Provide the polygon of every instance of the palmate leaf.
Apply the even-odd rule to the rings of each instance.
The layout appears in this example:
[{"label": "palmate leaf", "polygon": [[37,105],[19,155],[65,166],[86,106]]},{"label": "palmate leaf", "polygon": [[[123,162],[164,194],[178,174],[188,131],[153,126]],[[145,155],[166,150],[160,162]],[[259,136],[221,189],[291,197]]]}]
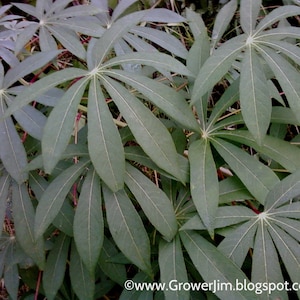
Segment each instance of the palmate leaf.
[{"label": "palmate leaf", "polygon": [[94,77],[91,81],[89,88],[88,111],[88,143],[89,153],[92,162],[97,172],[101,178],[112,191],[116,191],[123,188],[125,168],[125,155],[121,139],[116,126],[113,121],[111,114],[107,105],[98,80]]},{"label": "palmate leaf", "polygon": [[91,274],[93,273],[97,263],[102,245],[104,236],[104,228],[101,202],[101,193],[100,180],[95,170],[92,167],[87,174],[87,175],[82,186],[78,204],[76,210],[74,220],[74,238],[78,252],[83,262]]},{"label": "palmate leaf", "polygon": [[69,3],[65,1],[59,1],[65,5],[63,6],[62,4],[54,6],[51,10],[50,8],[53,3],[36,1],[36,7],[25,4],[15,4],[18,8],[34,16],[38,21],[33,22],[17,36],[15,51],[17,54],[23,47],[33,36],[39,28],[44,28],[42,31],[42,39],[40,39],[41,49],[54,49],[48,46],[57,48],[57,44],[52,42],[55,41],[52,38],[49,44],[49,34],[45,34],[45,30],[54,35],[62,45],[72,53],[76,55],[81,59],[85,59],[85,50],[79,40],[79,38],[75,31],[75,27],[70,29],[62,24],[57,24],[56,21],[64,20],[67,18],[73,18],[73,22],[77,17],[88,16],[102,12],[98,8],[91,5],[80,5],[67,8],[63,8]]},{"label": "palmate leaf", "polygon": [[[252,280],[254,283],[259,282],[280,283],[284,282],[283,271],[280,264],[279,255],[290,277],[293,282],[299,282],[299,272],[300,268],[299,253],[299,244],[300,234],[299,229],[300,209],[299,202],[296,197],[291,204],[291,199],[299,195],[299,171],[290,175],[274,186],[268,194],[266,200],[265,211],[255,216],[249,217],[249,221],[239,226],[230,234],[228,234],[218,247],[223,253],[234,261],[237,265],[241,267],[249,249],[253,248]],[[260,299],[274,299],[274,297],[279,297],[283,299],[287,297],[286,292],[278,289],[270,294],[266,292],[261,293]]]},{"label": "palmate leaf", "polygon": [[41,198],[37,207],[35,219],[35,237],[37,238],[43,235],[47,228],[52,222],[57,215],[61,208],[65,199],[73,184],[90,162],[90,160],[86,159],[82,159],[80,162],[74,165],[63,171],[60,175],[55,178],[47,188],[43,194]]},{"label": "palmate leaf", "polygon": [[[229,283],[234,287],[237,279],[240,282],[249,282],[245,274],[229,259],[213,245],[200,235],[192,231],[180,231],[180,237],[184,246],[188,253],[194,265],[202,277],[206,282],[212,282],[216,280],[223,283]],[[233,291],[228,289],[226,290],[218,290],[214,293],[222,299],[226,300],[257,299],[257,297],[253,291],[242,290],[240,291]]]},{"label": "palmate leaf", "polygon": [[72,86],[68,90],[64,95],[56,106],[55,106],[50,115],[45,126],[42,141],[42,151],[44,167],[46,173],[51,173],[57,163],[61,158],[62,154],[66,148],[73,130],[74,122],[78,108],[80,102],[85,89],[88,82],[86,78],[82,78]]},{"label": "palmate leaf", "polygon": [[115,242],[118,247],[127,258],[147,274],[152,275],[150,260],[150,244],[148,236],[140,217],[134,207],[124,190],[114,193],[103,184],[103,193],[105,204],[107,220],[110,231]]},{"label": "palmate leaf", "polygon": [[125,182],[128,187],[133,194],[151,223],[163,236],[167,241],[171,241],[177,231],[177,223],[175,213],[173,208],[171,202],[163,191],[160,189],[150,180],[135,168],[127,163],[126,166],[126,173]]},{"label": "palmate leaf", "polygon": [[193,201],[202,220],[211,236],[214,236],[214,232],[215,220],[219,197],[219,190],[216,166],[212,155],[209,141],[205,139],[194,141],[189,148],[189,153],[191,184],[191,193]]},{"label": "palmate leaf", "polygon": [[[165,283],[169,283],[173,280],[176,280],[178,282],[188,282],[188,277],[184,259],[180,239],[178,235],[170,242],[166,242],[162,238],[159,243],[159,254],[160,278],[161,282]],[[165,298],[167,300],[186,300],[190,299],[189,291],[183,289],[174,291],[166,289],[164,292]]]},{"label": "palmate leaf", "polygon": [[232,170],[239,176],[239,178],[248,189],[259,202],[264,203],[267,195],[269,192],[279,181],[278,177],[275,174],[270,168],[261,163],[241,149],[237,147],[232,144],[220,139],[213,138],[212,143],[213,145],[219,153],[229,165]]},{"label": "palmate leaf", "polygon": [[171,137],[165,126],[135,97],[125,88],[117,82],[105,76],[101,76],[101,81],[124,117],[137,141],[143,149],[156,164],[164,170],[182,181],[182,175],[179,166],[177,152],[175,146]]},{"label": "palmate leaf", "polygon": [[266,78],[264,73],[261,69],[261,63],[255,49],[250,45],[245,52],[241,70],[240,83],[240,103],[244,120],[249,130],[255,138],[258,144],[262,144],[263,140],[268,129],[271,117],[272,105]]}]

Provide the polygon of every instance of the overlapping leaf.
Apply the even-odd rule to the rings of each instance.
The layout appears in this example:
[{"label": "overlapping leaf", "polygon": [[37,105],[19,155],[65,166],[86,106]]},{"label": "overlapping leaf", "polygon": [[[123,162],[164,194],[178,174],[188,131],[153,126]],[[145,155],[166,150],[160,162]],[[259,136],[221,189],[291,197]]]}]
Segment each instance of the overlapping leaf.
[{"label": "overlapping leaf", "polygon": [[262,143],[269,126],[271,115],[271,109],[272,105],[269,93],[269,90],[264,72],[261,71],[261,63],[258,56],[252,46],[249,46],[245,52],[241,71],[240,86],[240,100],[243,118],[249,130],[260,145]]},{"label": "overlapping leaf", "polygon": [[90,161],[86,159],[82,159],[80,162],[63,171],[60,175],[55,178],[47,188],[43,194],[41,198],[37,207],[35,219],[35,236],[38,237],[42,236],[46,229],[52,222],[57,215],[61,208],[65,199],[73,184],[86,167],[90,162]]},{"label": "overlapping leaf", "polygon": [[128,164],[126,166],[126,173],[125,182],[131,191],[142,208],[144,212],[150,221],[158,231],[162,234],[165,239],[169,241],[173,238],[177,231],[177,224],[174,210],[172,206],[171,202],[163,191],[157,187],[154,183],[132,166]]},{"label": "overlapping leaf", "polygon": [[210,235],[213,236],[214,234],[215,218],[218,205],[219,190],[217,174],[216,168],[210,147],[210,143],[206,138],[193,142],[189,148],[190,174],[191,192],[193,200],[198,212]]},{"label": "overlapping leaf", "polygon": [[94,272],[95,267],[96,267],[103,241],[104,233],[104,228],[101,201],[101,193],[100,180],[94,169],[90,169],[83,184],[75,214],[74,221],[74,238],[79,255],[87,268],[91,274]]},{"label": "overlapping leaf", "polygon": [[147,274],[151,274],[152,272],[150,262],[150,244],[147,233],[141,220],[133,205],[124,190],[121,190],[115,193],[109,190],[107,187],[103,186],[103,193],[105,204],[108,225],[113,238],[116,244],[125,256]]}]

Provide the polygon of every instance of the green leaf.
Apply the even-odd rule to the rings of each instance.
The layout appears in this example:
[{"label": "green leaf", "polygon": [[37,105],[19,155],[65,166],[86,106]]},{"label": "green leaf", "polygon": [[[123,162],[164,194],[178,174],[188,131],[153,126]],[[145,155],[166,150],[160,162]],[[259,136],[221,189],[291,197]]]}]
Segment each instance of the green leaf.
[{"label": "green leaf", "polygon": [[125,265],[119,263],[115,263],[111,261],[113,257],[117,255],[119,253],[116,247],[109,239],[104,236],[104,239],[98,262],[98,264],[102,271],[112,280],[122,286],[127,278]]},{"label": "green leaf", "polygon": [[171,88],[165,85],[146,77],[133,74],[119,70],[112,70],[108,71],[105,71],[105,73],[130,85],[148,98],[154,105],[158,107],[164,112],[176,121],[178,122],[186,128],[199,132],[199,125],[196,120],[191,109],[190,108],[182,95]]},{"label": "green leaf", "polygon": [[[137,162],[143,165],[155,170],[159,173],[167,177],[172,179],[177,180],[176,178],[167,173],[156,165],[145,153],[139,146],[129,146],[131,147],[126,147],[124,148],[125,152],[125,156],[127,160],[131,160],[135,162]],[[188,182],[189,180],[189,164],[187,158],[179,154],[178,155],[179,163],[183,178],[183,182]]]},{"label": "green leaf", "polygon": [[206,131],[209,132],[211,127],[218,121],[219,117],[220,117],[225,113],[227,109],[233,105],[239,98],[240,93],[239,88],[240,81],[239,80],[235,80],[225,91],[215,105],[208,120],[207,125]]},{"label": "green leaf", "polygon": [[201,14],[197,13],[191,9],[187,8],[186,11],[186,15],[189,26],[195,39],[197,39],[198,36],[203,35],[207,35],[207,29],[205,24],[201,16]]},{"label": "green leaf", "polygon": [[[247,221],[257,215],[253,211],[245,207],[239,206],[221,206],[223,207],[218,207],[216,216],[215,221],[215,228],[222,228],[234,225]],[[184,225],[180,227],[180,230],[205,230],[205,227],[198,214],[189,219]]]},{"label": "green leaf", "polygon": [[175,59],[171,56],[163,53],[158,52],[154,52],[149,55],[142,52],[130,52],[132,53],[125,54],[111,59],[101,65],[101,72],[105,73],[105,69],[124,64],[138,64],[147,65],[157,69],[163,69],[183,75],[190,76],[194,76],[186,67],[186,66],[179,61]]},{"label": "green leaf", "polygon": [[57,163],[61,158],[62,154],[66,148],[69,142],[70,137],[73,131],[75,117],[78,110],[78,107],[87,84],[88,83],[86,78],[82,78],[68,89],[57,105],[55,106],[50,115],[45,126],[42,141],[42,151],[44,167],[46,173],[51,173]]},{"label": "green leaf", "polygon": [[259,50],[262,55],[268,63],[269,66],[272,70],[280,84],[281,87],[284,92],[290,107],[298,120],[299,120],[300,107],[300,103],[298,100],[300,97],[300,87],[299,85],[300,75],[297,69],[294,67],[286,60],[280,55],[279,55],[274,51],[268,48],[259,46]]},{"label": "green leaf", "polygon": [[94,300],[95,280],[94,276],[89,273],[79,255],[76,248],[75,243],[72,243],[71,252],[70,265],[69,269],[72,288],[77,296],[81,300]]},{"label": "green leaf", "polygon": [[34,234],[34,220],[35,214],[33,206],[28,194],[27,188],[25,184],[19,185],[13,181],[12,189],[13,205],[12,211],[13,209],[14,224],[16,235],[17,240],[23,249],[36,263],[40,269],[44,268],[45,261],[44,246],[44,240],[40,238],[35,239]]},{"label": "green leaf", "polygon": [[232,170],[236,173],[239,178],[248,189],[258,201],[264,204],[266,197],[269,192],[279,181],[278,177],[275,174],[270,168],[261,163],[255,158],[251,156],[241,149],[223,140],[214,138],[212,141],[213,145],[219,153],[229,165]]},{"label": "green leaf", "polygon": [[[5,218],[6,212],[7,202],[9,194],[10,182],[11,179],[8,173],[4,172],[1,174],[0,181],[0,224],[3,224]],[[2,234],[2,230],[0,233],[0,238]],[[1,271],[0,273],[0,278],[1,276]],[[1,265],[0,268],[1,270]]]},{"label": "green leaf", "polygon": [[54,87],[64,82],[87,75],[88,75],[87,71],[82,69],[72,68],[68,68],[63,70],[55,72],[41,79],[33,84],[29,86],[19,95],[15,99],[12,105],[10,105],[6,112],[4,118],[12,114],[19,109],[24,106],[35,100],[39,100],[38,97],[42,95],[49,90]]},{"label": "green leaf", "polygon": [[291,44],[287,42],[281,41],[264,41],[259,43],[262,44],[281,52],[282,53],[289,57],[291,59],[298,65],[300,65],[300,49],[298,46]]},{"label": "green leaf", "polygon": [[[55,227],[69,236],[73,236],[73,228],[74,210],[70,203],[68,201],[64,201],[62,206],[58,214],[55,218],[52,223]],[[36,198],[39,201],[49,184],[43,177],[37,174],[37,172],[31,172],[29,175],[29,181],[30,187],[33,191]]]},{"label": "green leaf", "polygon": [[[214,25],[212,33],[212,38],[211,49],[215,48],[216,45],[225,32],[236,11],[237,7],[237,0],[231,0],[221,8],[216,17],[214,23]],[[243,6],[245,1],[243,2]]]},{"label": "green leaf", "polygon": [[95,171],[96,170],[90,169],[86,177],[82,186],[78,204],[76,210],[74,220],[74,238],[79,255],[90,273],[93,273],[97,264],[103,242],[104,232],[104,227],[101,202],[101,195],[100,180]]},{"label": "green leaf", "polygon": [[82,44],[79,40],[77,34],[71,30],[67,28],[63,28],[62,26],[57,26],[53,25],[51,26],[47,26],[49,30],[58,41],[68,50],[73,54],[80,58],[84,60],[86,57],[86,53],[85,49]]},{"label": "green leaf", "polygon": [[218,205],[219,195],[219,188],[216,168],[210,147],[210,143],[206,138],[193,142],[189,148],[189,153],[191,184],[191,193],[193,201],[202,220],[211,236],[215,235],[214,234],[215,218]]},{"label": "green leaf", "polygon": [[[300,35],[300,30],[298,27],[288,26],[289,27],[285,26],[283,27],[279,27],[267,30],[260,33],[255,37],[255,44],[267,45],[268,47],[269,43],[273,48],[272,43],[279,40],[286,40],[289,38],[298,39]],[[288,43],[292,46],[296,46],[295,45]]]},{"label": "green leaf", "polygon": [[[281,270],[278,257],[277,252],[267,228],[270,226],[269,222],[265,222],[261,220],[255,237],[255,241],[253,251],[253,258],[251,278],[252,278],[252,282],[256,283],[258,282],[275,283],[284,282],[284,279]],[[277,298],[282,299],[286,299],[287,295],[286,291],[274,290],[271,295],[267,291],[261,294],[262,299],[272,299]]]},{"label": "green leaf", "polygon": [[36,8],[33,6],[28,4],[20,3],[14,3],[12,4],[21,10],[37,18],[38,18],[37,11],[36,13]]},{"label": "green leaf", "polygon": [[289,171],[293,172],[300,168],[300,162],[297,158],[299,157],[300,153],[299,148],[283,140],[267,135],[261,145],[258,145],[251,134],[247,131],[243,130],[236,130],[229,132],[230,131],[217,133],[217,136],[239,142],[239,143],[248,145],[253,148],[258,152],[266,155],[270,158],[281,164],[285,168]]},{"label": "green leaf", "polygon": [[231,232],[231,234],[226,236],[224,240],[219,244],[218,249],[225,255],[234,262],[237,266],[242,267],[244,261],[248,253],[250,248],[253,248],[254,239],[258,226],[257,222],[257,218],[249,217],[249,221],[244,223]]},{"label": "green leaf", "polygon": [[[300,268],[299,251],[299,243],[291,237],[288,233],[276,226],[271,226],[268,230],[273,240],[279,254],[292,281],[296,283],[300,280],[299,272]],[[300,293],[297,290],[298,298]],[[269,258],[269,252],[268,255]]]},{"label": "green leaf", "polygon": [[43,194],[41,198],[37,207],[35,219],[35,237],[37,238],[41,236],[52,222],[57,215],[61,208],[65,199],[73,184],[86,167],[90,162],[89,160],[83,159],[80,162],[74,165],[63,171],[60,175],[55,178],[47,188]]},{"label": "green leaf", "polygon": [[253,197],[242,183],[237,176],[231,176],[219,182],[219,203],[229,203],[233,201],[244,199],[250,199]]},{"label": "green leaf", "polygon": [[241,0],[240,9],[240,20],[241,26],[244,32],[251,36],[253,31],[256,26],[256,23],[261,6],[262,1],[260,0]]},{"label": "green leaf", "polygon": [[299,125],[300,123],[300,122],[296,117],[293,112],[292,109],[286,107],[282,107],[276,106],[272,108],[271,122],[279,124],[292,124]]},{"label": "green leaf", "polygon": [[114,123],[98,81],[95,77],[91,82],[89,89],[88,116],[88,141],[89,153],[93,164],[97,172],[103,181],[114,191],[116,191],[123,188],[125,168],[125,154],[120,136],[116,126]]},{"label": "green leaf", "polygon": [[14,124],[11,118],[1,120],[5,113],[6,107],[4,100],[2,95],[0,98],[0,137],[1,141],[0,146],[0,157],[3,164],[5,168],[12,178],[15,179],[19,184],[27,180],[28,176],[27,172],[24,171],[27,165],[27,158],[25,150],[23,145],[17,132]]},{"label": "green leaf", "polygon": [[19,276],[17,263],[13,265],[6,268],[4,273],[3,280],[5,283],[5,288],[9,296],[9,299],[13,300],[17,300],[18,299],[19,281]]},{"label": "green leaf", "polygon": [[243,117],[249,130],[255,138],[258,144],[262,144],[263,140],[268,129],[271,117],[272,105],[266,78],[265,74],[261,69],[261,63],[258,56],[255,51],[250,45],[245,52],[241,70],[240,87],[240,101]]},{"label": "green leaf", "polygon": [[144,105],[121,85],[117,82],[107,77],[102,77],[101,79],[110,95],[124,117],[137,141],[148,156],[161,168],[182,181],[182,175],[179,166],[177,152],[171,136],[166,128]]},{"label": "green leaf", "polygon": [[23,29],[18,36],[15,43],[15,49],[14,47],[15,54],[17,54],[21,51],[28,41],[32,38],[39,27],[39,25],[37,22],[33,22]]},{"label": "green leaf", "polygon": [[298,171],[290,175],[284,179],[274,186],[274,187],[267,196],[266,198],[265,207],[265,211],[269,211],[279,207],[288,202],[293,198],[299,195],[300,195],[300,172],[298,169]]},{"label": "green leaf", "polygon": [[109,229],[115,242],[124,255],[137,266],[146,273],[151,275],[150,252],[150,242],[143,224],[139,216],[130,200],[126,194],[125,191],[121,190],[115,193],[108,189],[107,187],[103,186],[103,194],[105,202],[106,212]]},{"label": "green leaf", "polygon": [[146,15],[148,11],[138,11],[140,12],[135,12],[123,17],[112,24],[94,44],[91,52],[91,56],[88,60],[88,66],[90,70],[97,68],[102,64],[105,59],[107,55],[114,45],[115,42],[119,39],[126,33]]},{"label": "green leaf", "polygon": [[200,70],[198,75],[195,80],[194,87],[192,94],[191,104],[193,104],[202,96],[210,90],[228,71],[232,65],[234,61],[245,46],[245,35],[241,35],[231,39],[218,48],[205,62],[203,66]]},{"label": "green leaf", "polygon": [[[130,28],[130,32],[134,34],[152,42],[163,48],[171,53],[175,56],[185,59],[187,55],[187,51],[185,47],[180,40],[176,38],[172,35],[166,32],[158,30],[153,28],[140,26],[136,26],[131,29]],[[152,57],[152,52],[151,55]]]},{"label": "green leaf", "polygon": [[42,53],[46,52],[44,51],[49,51],[57,48],[57,45],[55,40],[51,33],[44,27],[46,26],[41,26],[39,29],[39,42]]},{"label": "green leaf", "polygon": [[293,16],[299,15],[300,13],[300,7],[298,7],[294,5],[285,5],[277,8],[273,10],[266,16],[262,19],[256,28],[255,35],[256,35],[280,20],[286,18]]},{"label": "green leaf", "polygon": [[6,74],[4,80],[3,85],[4,89],[9,87],[19,79],[46,65],[46,64],[57,56],[62,51],[55,50],[53,51],[41,52],[30,56],[26,59],[13,68],[10,69]]},{"label": "green leaf", "polygon": [[48,300],[55,299],[57,293],[59,289],[63,282],[65,275],[66,266],[69,252],[70,238],[66,235],[61,232],[55,242],[53,247],[48,255],[47,260],[43,274],[43,287]]},{"label": "green leaf", "polygon": [[[191,231],[180,231],[180,237],[184,246],[188,253],[194,265],[206,283],[208,282],[218,281],[224,284],[228,283],[234,288],[237,280],[240,282],[249,282],[245,275],[236,264],[235,264],[204,238],[201,235]],[[257,299],[257,297],[253,291],[241,290],[235,290],[223,289],[225,290],[218,289],[215,293],[220,299],[229,300],[239,300],[243,299],[248,300],[253,299]]]},{"label": "green leaf", "polygon": [[162,190],[158,187],[150,180],[135,168],[130,165],[131,164],[126,164],[126,173],[125,182],[128,187],[133,194],[147,217],[152,224],[163,236],[168,241],[172,240],[177,231],[177,223],[175,213],[170,200]]},{"label": "green leaf", "polygon": [[[181,283],[188,282],[188,277],[184,259],[180,241],[179,236],[176,236],[171,242],[167,242],[161,239],[159,243],[159,254],[160,280],[163,283],[169,283],[175,280]],[[190,299],[189,291],[184,289],[173,291],[170,289],[164,289],[165,300],[186,300]]]},{"label": "green leaf", "polygon": [[[210,54],[210,43],[206,30],[201,32],[202,33],[198,36],[197,36],[188,53],[186,61],[187,68],[192,72],[194,76],[196,76],[204,63],[206,61]],[[191,82],[194,78],[188,78]]]}]

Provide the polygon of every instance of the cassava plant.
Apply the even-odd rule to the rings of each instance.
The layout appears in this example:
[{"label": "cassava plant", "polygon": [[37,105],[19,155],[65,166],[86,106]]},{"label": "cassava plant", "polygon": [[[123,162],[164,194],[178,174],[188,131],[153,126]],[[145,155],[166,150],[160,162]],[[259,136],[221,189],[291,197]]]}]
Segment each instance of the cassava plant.
[{"label": "cassava plant", "polygon": [[[111,8],[106,0],[93,0],[85,4],[67,0],[37,0],[35,5],[13,3],[26,17],[10,14],[11,5],[0,8],[0,139],[0,222],[3,226],[0,242],[0,274],[11,299],[92,299],[116,297],[123,299],[294,299],[300,296],[300,222],[300,157],[298,129],[300,122],[300,51],[298,45],[300,30],[297,25],[300,7],[287,3],[269,9],[259,0],[232,0],[223,5],[215,18],[210,35],[200,14],[188,9],[182,15],[155,5],[146,10],[135,0],[123,0]],[[129,289],[125,284],[129,279],[131,283],[186,283],[221,283],[223,288],[208,289],[177,288]],[[235,287],[237,282],[244,283],[243,288],[225,288],[223,284]]]}]

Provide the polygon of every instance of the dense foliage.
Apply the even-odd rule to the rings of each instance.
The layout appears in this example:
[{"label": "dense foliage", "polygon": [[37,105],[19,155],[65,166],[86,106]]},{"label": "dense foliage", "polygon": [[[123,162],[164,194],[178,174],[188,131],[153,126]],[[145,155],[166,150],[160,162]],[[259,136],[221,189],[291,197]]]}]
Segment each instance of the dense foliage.
[{"label": "dense foliage", "polygon": [[[1,6],[0,11],[0,221],[3,226],[0,242],[0,276],[11,299],[96,299],[114,297],[131,299],[296,299],[300,292],[278,288],[271,291],[258,288],[260,284],[268,287],[286,282],[300,284],[300,162],[299,158],[300,90],[299,1],[285,1],[280,5],[268,7],[259,0],[233,0],[210,3],[203,0],[201,9],[191,10],[185,1],[171,1],[168,9],[160,2],[125,0],[114,3],[103,0],[80,1],[62,0],[38,0],[31,4],[17,3]],[[235,285],[237,281],[256,288],[229,290],[224,289],[195,291],[187,288],[163,290],[125,290],[124,283],[129,279],[138,282],[184,283],[215,282]]]}]

